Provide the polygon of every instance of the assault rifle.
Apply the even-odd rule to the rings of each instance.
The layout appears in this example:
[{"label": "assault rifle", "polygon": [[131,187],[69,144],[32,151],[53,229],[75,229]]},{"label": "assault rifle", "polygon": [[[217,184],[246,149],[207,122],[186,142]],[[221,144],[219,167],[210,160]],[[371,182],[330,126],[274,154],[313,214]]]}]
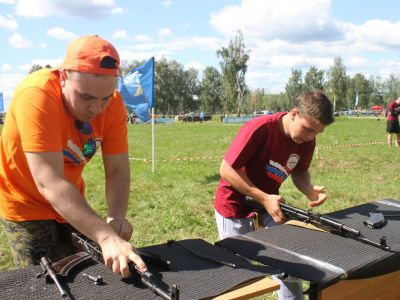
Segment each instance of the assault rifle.
[{"label": "assault rifle", "polygon": [[[175,285],[172,286],[170,293],[164,290],[160,287],[155,284],[153,274],[147,271],[145,272],[140,271],[137,267],[130,263],[129,265],[130,270],[134,279],[136,279],[163,299],[166,300],[179,300],[179,287]],[[102,253],[99,246],[97,244],[78,233],[73,232],[72,235],[72,239],[74,244],[90,255],[92,259],[102,264],[104,263]],[[138,251],[144,261],[150,261],[166,269],[169,269],[170,262],[162,259],[158,255],[145,251]]]},{"label": "assault rifle", "polygon": [[[382,236],[379,243],[368,239],[359,231],[335,220],[328,217],[323,216],[310,210],[306,211],[280,202],[280,207],[285,216],[289,219],[302,221],[302,222],[311,224],[328,231],[346,237],[351,237],[357,240],[362,242],[387,251],[390,251],[390,248],[387,244],[386,237]],[[262,213],[267,213],[265,208],[262,204],[250,197],[246,197],[245,200],[246,205],[255,212]]]}]

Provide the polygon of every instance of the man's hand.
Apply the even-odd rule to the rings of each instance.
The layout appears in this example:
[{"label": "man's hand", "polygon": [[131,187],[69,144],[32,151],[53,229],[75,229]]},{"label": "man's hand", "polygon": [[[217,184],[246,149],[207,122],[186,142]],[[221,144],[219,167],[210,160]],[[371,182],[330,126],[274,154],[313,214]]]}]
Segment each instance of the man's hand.
[{"label": "man's hand", "polygon": [[264,206],[268,213],[273,219],[275,223],[280,224],[284,223],[286,219],[283,213],[280,208],[280,203],[284,203],[284,200],[282,196],[278,195],[270,194],[265,197],[260,201]]},{"label": "man's hand", "polygon": [[120,273],[125,278],[130,277],[130,272],[128,264],[131,262],[142,272],[147,271],[147,267],[141,258],[137,253],[137,251],[133,245],[116,235],[114,235],[106,238],[99,244],[102,250],[104,262],[107,267],[112,269],[116,273]]},{"label": "man's hand", "polygon": [[131,237],[133,232],[133,228],[132,226],[125,218],[121,217],[108,217],[107,220],[107,224],[109,224],[120,237],[127,241],[129,241]]},{"label": "man's hand", "polygon": [[311,202],[309,203],[310,207],[313,207],[318,206],[324,203],[327,198],[327,196],[326,191],[324,186],[320,186],[314,185],[312,188],[311,192],[307,195]]}]

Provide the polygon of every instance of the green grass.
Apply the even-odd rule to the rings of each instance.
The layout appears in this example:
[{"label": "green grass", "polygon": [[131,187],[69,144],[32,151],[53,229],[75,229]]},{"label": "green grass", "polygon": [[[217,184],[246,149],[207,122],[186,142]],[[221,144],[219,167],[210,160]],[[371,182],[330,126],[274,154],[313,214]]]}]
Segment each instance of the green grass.
[{"label": "green grass", "polygon": [[[138,160],[131,160],[132,180],[128,217],[134,226],[134,234],[131,241],[138,247],[166,242],[169,239],[201,238],[212,243],[218,240],[214,218],[213,199],[219,178],[219,165],[224,154],[241,125],[226,125],[216,121],[210,121],[202,124],[180,123],[169,125],[155,125],[156,157],[155,171],[153,175],[151,163]],[[385,120],[340,117],[317,138],[318,153],[314,157],[310,170],[314,183],[326,186],[330,200],[315,210],[323,213],[330,212],[383,198],[398,198],[399,183],[400,149],[395,147],[390,148],[386,146]],[[101,215],[106,216],[106,208],[104,194],[104,178],[100,154],[86,167],[84,175],[87,185],[87,199]],[[151,125],[129,125],[129,153],[132,158],[151,160]],[[307,201],[295,188],[290,179],[281,186],[281,193],[288,203],[303,208],[307,208]],[[0,270],[12,269],[12,262],[5,237],[0,228]],[[197,158],[192,160],[178,160],[184,158]]]}]

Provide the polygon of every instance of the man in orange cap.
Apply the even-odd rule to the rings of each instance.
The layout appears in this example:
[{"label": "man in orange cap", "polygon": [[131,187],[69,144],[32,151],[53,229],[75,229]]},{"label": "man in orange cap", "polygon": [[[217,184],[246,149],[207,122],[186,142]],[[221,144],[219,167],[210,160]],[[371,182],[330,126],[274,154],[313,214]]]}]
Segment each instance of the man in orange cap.
[{"label": "man in orange cap", "polygon": [[[0,208],[1,222],[9,240],[14,261],[18,268],[40,263],[40,257],[45,256],[55,261],[73,253],[73,246],[70,240],[70,231],[76,229],[100,245],[106,266],[125,277],[129,276],[128,263],[132,262],[142,271],[146,271],[146,266],[134,247],[128,242],[132,234],[132,227],[125,217],[128,204],[130,185],[130,168],[129,164],[125,106],[120,95],[115,89],[120,73],[120,59],[115,47],[97,35],[80,37],[69,45],[62,67],[51,69],[42,69],[27,76],[16,89],[8,110],[6,119],[0,139]],[[105,221],[91,209],[84,197],[85,186],[82,176],[83,169],[101,145],[106,183],[105,188],[108,207],[108,217]]]}]

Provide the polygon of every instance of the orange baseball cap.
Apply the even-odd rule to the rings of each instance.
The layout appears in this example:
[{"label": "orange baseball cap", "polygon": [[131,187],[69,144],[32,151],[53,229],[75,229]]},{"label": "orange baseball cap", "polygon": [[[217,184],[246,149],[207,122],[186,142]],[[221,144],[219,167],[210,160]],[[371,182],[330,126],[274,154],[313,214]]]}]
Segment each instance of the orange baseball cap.
[{"label": "orange baseball cap", "polygon": [[92,35],[88,36],[83,36],[71,42],[67,48],[67,52],[62,65],[63,69],[87,73],[116,76],[120,76],[120,59],[117,51],[112,44],[97,35]]}]

